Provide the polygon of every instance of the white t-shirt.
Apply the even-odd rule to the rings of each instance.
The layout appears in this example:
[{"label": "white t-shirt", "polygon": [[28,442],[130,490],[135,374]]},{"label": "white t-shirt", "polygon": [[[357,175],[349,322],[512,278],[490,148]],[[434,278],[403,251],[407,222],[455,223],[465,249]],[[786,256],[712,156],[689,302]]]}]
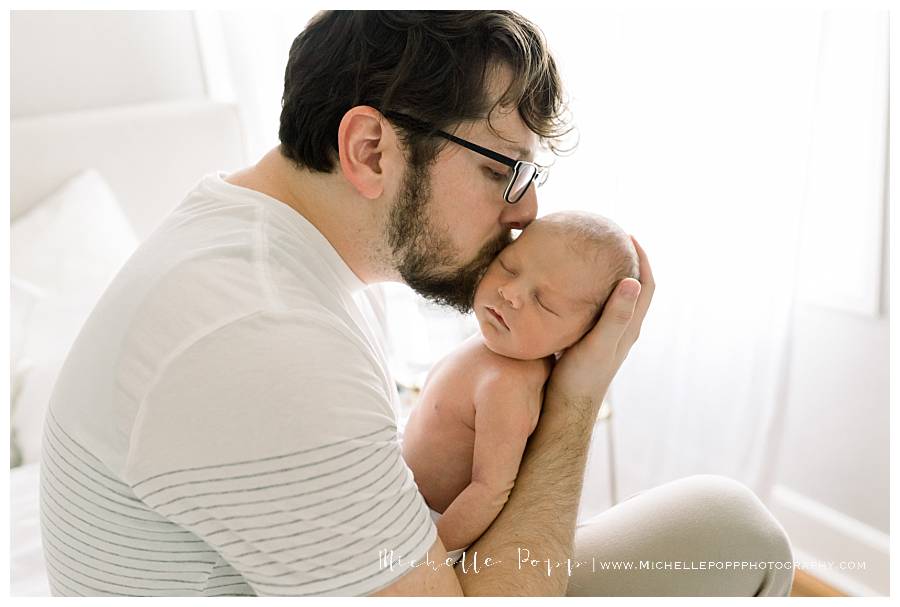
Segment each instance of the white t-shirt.
[{"label": "white t-shirt", "polygon": [[206,175],[124,266],[97,305],[70,352],[52,396],[45,424],[42,452],[41,525],[51,587],[55,594],[98,595],[365,595],[385,587],[407,572],[411,560],[423,558],[437,536],[429,511],[402,456],[397,433],[398,400],[382,347],[373,329],[369,292],[322,234],[294,209],[264,194],[227,183],[222,173]]}]

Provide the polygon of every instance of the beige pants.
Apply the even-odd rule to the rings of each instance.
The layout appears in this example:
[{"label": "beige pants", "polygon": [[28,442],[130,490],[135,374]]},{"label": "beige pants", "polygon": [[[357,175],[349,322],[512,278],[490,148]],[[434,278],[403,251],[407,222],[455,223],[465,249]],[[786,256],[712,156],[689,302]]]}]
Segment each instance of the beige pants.
[{"label": "beige pants", "polygon": [[703,474],[682,478],[641,492],[580,524],[576,530],[574,562],[583,563],[572,568],[567,596],[788,596],[793,579],[792,554],[789,540],[783,528],[753,492],[743,484],[724,476]]}]

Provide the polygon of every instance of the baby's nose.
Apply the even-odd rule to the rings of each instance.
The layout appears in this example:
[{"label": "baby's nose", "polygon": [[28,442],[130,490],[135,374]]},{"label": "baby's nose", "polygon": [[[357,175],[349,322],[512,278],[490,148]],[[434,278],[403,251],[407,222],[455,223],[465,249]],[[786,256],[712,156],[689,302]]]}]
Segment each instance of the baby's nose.
[{"label": "baby's nose", "polygon": [[518,309],[521,305],[521,300],[516,291],[508,286],[504,287],[498,287],[498,291],[501,297],[509,303],[514,309]]}]

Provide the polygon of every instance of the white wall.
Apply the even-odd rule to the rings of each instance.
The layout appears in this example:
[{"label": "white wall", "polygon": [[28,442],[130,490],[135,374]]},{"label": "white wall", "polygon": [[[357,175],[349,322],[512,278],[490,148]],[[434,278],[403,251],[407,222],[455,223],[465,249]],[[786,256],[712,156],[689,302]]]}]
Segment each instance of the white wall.
[{"label": "white wall", "polygon": [[[821,103],[813,110],[816,145],[811,153],[807,195],[810,214],[806,222],[805,254],[801,256],[798,304],[794,312],[789,380],[785,402],[785,424],[768,503],[791,536],[799,557],[835,562],[833,566],[814,573],[850,594],[889,594],[890,472],[889,273],[887,168],[885,164],[888,63],[884,45],[889,33],[886,15],[861,12],[828,12],[823,22],[824,41],[819,58],[819,89],[828,103]],[[842,570],[840,561],[865,561],[866,569]]]},{"label": "white wall", "polygon": [[[862,596],[889,594],[890,494],[889,317],[869,317],[806,303],[798,308],[795,320],[786,423],[773,488],[768,504],[791,538],[796,560],[830,562],[829,566],[809,571],[848,594]],[[865,569],[841,570],[841,561],[865,562]]]},{"label": "white wall", "polygon": [[203,98],[206,93],[192,16],[188,11],[12,11],[10,17],[11,54],[10,109],[12,118],[55,112],[188,98]]},{"label": "white wall", "polygon": [[884,533],[889,533],[889,379],[888,375],[889,323],[888,318],[870,318],[806,304],[796,313],[786,435],[776,482],[790,487]]}]

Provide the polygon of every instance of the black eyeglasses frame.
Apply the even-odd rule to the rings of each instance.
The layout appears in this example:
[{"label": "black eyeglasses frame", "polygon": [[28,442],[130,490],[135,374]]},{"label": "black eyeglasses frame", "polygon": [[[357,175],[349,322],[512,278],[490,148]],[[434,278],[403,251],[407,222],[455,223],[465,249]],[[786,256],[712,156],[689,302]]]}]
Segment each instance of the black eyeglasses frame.
[{"label": "black eyeglasses frame", "polygon": [[[549,175],[549,168],[532,162],[514,159],[495,151],[433,127],[428,123],[402,113],[393,111],[385,111],[383,115],[403,127],[424,132],[441,137],[502,164],[513,170],[505,189],[503,197],[506,203],[515,204],[520,201],[532,183],[536,182],[536,188],[545,183]],[[509,197],[514,186],[523,170],[533,171],[527,184],[520,188],[518,195],[514,200]]]}]

